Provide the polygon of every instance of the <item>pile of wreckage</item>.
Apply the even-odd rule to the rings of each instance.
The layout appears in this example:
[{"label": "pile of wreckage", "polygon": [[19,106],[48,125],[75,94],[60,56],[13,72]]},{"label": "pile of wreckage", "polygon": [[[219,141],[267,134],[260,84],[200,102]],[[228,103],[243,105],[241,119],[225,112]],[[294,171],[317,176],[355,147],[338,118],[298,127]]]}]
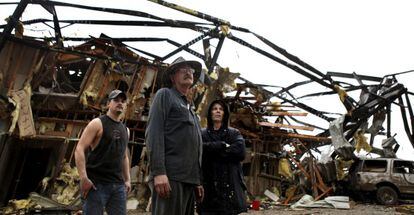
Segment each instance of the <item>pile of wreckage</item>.
[{"label": "pile of wreckage", "polygon": [[[243,166],[250,202],[264,195],[280,204],[289,205],[296,202],[317,201],[327,197],[325,201],[339,201],[342,208],[349,207],[349,198],[334,197],[333,195],[351,195],[347,183],[352,162],[357,158],[354,151],[378,154],[382,157],[394,157],[399,146],[391,129],[391,109],[394,104],[400,108],[406,133],[410,142],[414,146],[414,117],[409,97],[414,94],[396,80],[397,73],[381,78],[361,75],[331,72],[324,74],[266,39],[246,29],[234,26],[224,20],[162,1],[154,2],[209,21],[211,25],[186,21],[165,19],[137,11],[102,8],[51,1],[28,1],[22,0],[6,25],[0,26],[3,30],[0,36],[0,182],[0,206],[4,206],[4,214],[20,211],[47,211],[56,210],[69,213],[80,208],[77,171],[74,167],[74,149],[85,126],[89,121],[103,113],[105,98],[112,89],[120,89],[126,92],[129,99],[124,121],[131,132],[129,145],[132,177],[134,189],[130,197],[136,199],[134,208],[147,209],[150,195],[146,182],[148,171],[144,134],[151,100],[156,91],[162,87],[161,78],[168,65],[164,61],[180,52],[187,52],[205,61],[204,73],[191,93],[191,97],[202,120],[202,125],[206,125],[205,115],[209,102],[220,97],[229,103],[231,111],[231,125],[239,129],[246,140],[247,153]],[[183,45],[168,39],[178,48],[164,57],[127,46],[123,42],[141,38],[111,38],[103,34],[98,38],[70,38],[62,36],[55,10],[58,6],[141,16],[157,20],[158,22],[128,23],[132,25],[158,25],[185,28],[201,32],[200,36]],[[253,83],[217,64],[220,51],[224,39],[230,39],[293,70],[310,80],[295,83],[276,92],[269,90],[269,86]],[[331,113],[319,111],[301,102],[299,98],[337,94],[348,112],[338,117],[332,117]],[[54,24],[56,38],[37,38],[24,35],[23,27],[37,22]],[[41,5],[54,16],[53,20],[36,20],[18,21],[28,3]],[[260,49],[235,36],[229,30],[251,33],[271,48],[287,58],[289,62]],[[331,90],[294,98],[290,90],[310,83],[317,83]],[[323,128],[296,118],[313,115],[329,123],[329,128]],[[200,53],[190,48],[191,44],[203,41],[204,53]],[[374,147],[374,138],[378,135],[385,136],[381,148]],[[75,40],[86,41],[79,45],[64,47],[63,41]],[[63,23],[86,23],[93,24],[92,20],[64,20]],[[334,80],[336,78],[357,80],[358,85]],[[360,91],[360,98],[356,100],[347,94],[351,91]],[[313,131],[315,128],[322,131],[315,135],[304,134],[299,131]],[[219,40],[212,55],[210,40]],[[318,157],[322,145],[331,150]],[[117,25],[120,21],[106,21],[106,25]],[[142,38],[151,41],[156,39]]]}]

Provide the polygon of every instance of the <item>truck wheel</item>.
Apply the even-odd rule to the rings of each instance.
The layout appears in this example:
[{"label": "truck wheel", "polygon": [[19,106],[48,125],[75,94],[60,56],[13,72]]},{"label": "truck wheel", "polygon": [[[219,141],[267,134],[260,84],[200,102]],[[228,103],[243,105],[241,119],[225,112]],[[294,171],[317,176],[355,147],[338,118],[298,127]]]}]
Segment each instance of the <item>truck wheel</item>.
[{"label": "truck wheel", "polygon": [[378,202],[384,205],[394,205],[397,203],[398,199],[398,195],[397,191],[393,188],[389,186],[382,186],[377,190],[376,195]]}]

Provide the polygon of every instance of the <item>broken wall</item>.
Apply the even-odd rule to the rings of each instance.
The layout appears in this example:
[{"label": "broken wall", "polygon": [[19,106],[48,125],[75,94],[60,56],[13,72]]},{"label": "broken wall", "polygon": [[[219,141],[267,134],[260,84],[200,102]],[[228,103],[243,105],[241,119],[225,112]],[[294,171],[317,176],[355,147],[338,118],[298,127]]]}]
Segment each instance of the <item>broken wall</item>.
[{"label": "broken wall", "polygon": [[[78,138],[89,121],[105,112],[105,106],[107,94],[114,89],[123,89],[129,97],[124,121],[131,130],[130,150],[133,162],[138,163],[141,156],[149,98],[153,93],[159,67],[151,64],[146,60],[125,48],[103,43],[99,40],[91,41],[72,49],[110,57],[115,55],[128,61],[135,61],[135,63],[97,59],[92,59],[87,55],[78,55],[71,53],[46,51],[39,47],[46,44],[25,39],[23,43],[8,41],[0,56],[0,77],[0,101],[1,120],[0,133],[0,182],[2,186],[0,192],[0,201],[3,205],[6,200],[13,198],[24,198],[29,192],[40,191],[39,183],[43,177],[49,177],[53,180],[60,173],[61,163],[65,160],[74,165],[74,152]],[[31,43],[36,44],[32,48]]]}]

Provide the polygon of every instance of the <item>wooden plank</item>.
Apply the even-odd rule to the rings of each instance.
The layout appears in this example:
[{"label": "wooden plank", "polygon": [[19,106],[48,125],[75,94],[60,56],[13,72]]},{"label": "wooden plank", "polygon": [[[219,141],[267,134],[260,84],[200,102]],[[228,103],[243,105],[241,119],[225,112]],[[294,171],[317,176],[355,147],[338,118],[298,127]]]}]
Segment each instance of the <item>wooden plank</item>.
[{"label": "wooden plank", "polygon": [[[12,61],[11,65],[13,65],[9,71],[8,74],[8,80],[7,85],[6,85],[9,90],[22,90],[18,88],[17,89],[15,85],[14,87],[16,80],[16,75],[18,74],[19,68],[20,70],[22,66],[21,66],[23,58],[23,55],[28,47],[24,46],[21,49],[21,51],[19,47],[19,53],[11,53],[12,57],[9,59]],[[15,57],[17,58],[12,58]]]},{"label": "wooden plank", "polygon": [[332,191],[333,191],[333,187],[329,187],[328,189],[321,194],[315,198],[315,201],[319,200],[319,199],[327,194]]},{"label": "wooden plank", "polygon": [[19,105],[19,114],[17,123],[18,125],[19,131],[19,135],[21,138],[26,137],[35,136],[36,132],[33,117],[30,100],[31,96],[30,95],[31,91],[28,87],[13,93],[12,96],[13,100],[17,102]]},{"label": "wooden plank", "polygon": [[285,107],[294,108],[295,106],[294,105],[280,104],[263,104],[259,106],[274,107]]},{"label": "wooden plank", "polygon": [[66,132],[68,136],[66,137],[71,137],[72,136],[72,132],[74,127],[74,124],[70,123],[69,122],[66,126],[65,132]]},{"label": "wooden plank", "polygon": [[279,111],[272,111],[270,115],[271,116],[307,116],[308,114],[309,113],[303,112],[295,112]]},{"label": "wooden plank", "polygon": [[313,131],[314,129],[313,127],[307,126],[288,125],[284,124],[277,123],[263,122],[259,122],[258,125],[266,127],[272,127],[287,128],[303,130]]},{"label": "wooden plank", "polygon": [[304,168],[297,160],[296,162],[296,159],[292,157],[290,157],[291,161],[293,161],[305,176],[307,179],[311,179],[311,176],[309,174]]},{"label": "wooden plank", "polygon": [[[95,103],[91,104],[94,107],[98,109],[100,109],[100,107],[101,101],[106,99],[106,98],[105,94],[110,92],[114,89],[107,89],[111,87],[111,84],[113,77],[111,77],[116,75],[115,73],[110,71],[108,66],[108,68],[105,69],[107,70],[103,70],[104,74],[103,79],[101,83],[97,82],[94,83],[97,84],[101,84],[99,89],[97,93],[97,97]],[[101,76],[100,75],[102,71],[95,70],[95,75]],[[94,82],[90,83],[91,84]]]},{"label": "wooden plank", "polygon": [[273,135],[280,136],[280,137],[295,138],[303,139],[311,141],[320,142],[331,142],[331,139],[326,137],[321,137],[309,135],[299,134],[293,133],[289,133],[273,132]]},{"label": "wooden plank", "polygon": [[7,90],[6,92],[10,91],[12,89],[8,88],[8,78],[10,75],[11,66],[9,65],[12,65],[13,59],[12,54],[15,49],[15,43],[13,42],[8,42],[4,48],[2,49],[5,49],[1,52],[0,50],[0,64],[5,66],[2,67],[2,72],[3,78],[1,88],[6,88]]},{"label": "wooden plank", "polygon": [[67,137],[70,135],[65,131],[45,131],[43,135],[48,136],[55,137],[59,136],[60,137]]},{"label": "wooden plank", "polygon": [[95,69],[96,64],[100,61],[91,61],[91,63],[88,68],[83,79],[78,93],[78,97],[82,97],[80,96],[84,93],[82,92],[87,89],[87,86],[89,82],[89,79],[93,76],[93,72]]},{"label": "wooden plank", "polygon": [[[258,99],[254,96],[238,96],[237,98],[243,100],[255,100]],[[237,97],[235,96],[228,96],[228,98],[235,98]]]},{"label": "wooden plank", "polygon": [[[257,115],[266,116],[307,116],[308,114],[309,113],[301,112],[297,112],[279,111],[272,111],[267,113],[259,114]],[[241,116],[250,116],[253,114],[249,113],[237,113],[234,115]]]},{"label": "wooden plank", "polygon": [[[52,144],[55,144],[55,142],[62,142],[66,140],[68,138],[61,136],[52,136],[39,134],[39,135],[28,137],[24,139],[31,140],[40,140],[50,142],[52,142]],[[40,144],[38,144],[39,147],[44,147]],[[37,144],[32,145],[34,146]],[[43,144],[47,142],[42,143]]]},{"label": "wooden plank", "polygon": [[257,174],[259,175],[257,176],[262,177],[264,178],[278,181],[282,181],[282,178],[275,176],[264,173]]},{"label": "wooden plank", "polygon": [[[72,109],[68,110],[56,110],[43,108],[41,109],[32,109],[35,110],[39,113],[43,114],[44,115],[47,113],[51,113],[56,114],[54,113],[73,114],[82,114],[97,115],[100,113],[99,111],[91,110]],[[41,118],[49,118],[47,117],[38,117]],[[64,99],[71,99],[71,97],[67,98]],[[51,118],[54,119],[59,119],[57,118]],[[75,117],[74,120],[76,119]],[[53,95],[52,93],[51,95]],[[70,121],[72,121],[71,119]]]},{"label": "wooden plank", "polygon": [[48,122],[55,122],[66,123],[76,125],[74,124],[79,125],[86,125],[90,122],[89,121],[77,120],[72,120],[56,118],[42,117],[38,117],[37,120],[41,122],[41,121]]}]

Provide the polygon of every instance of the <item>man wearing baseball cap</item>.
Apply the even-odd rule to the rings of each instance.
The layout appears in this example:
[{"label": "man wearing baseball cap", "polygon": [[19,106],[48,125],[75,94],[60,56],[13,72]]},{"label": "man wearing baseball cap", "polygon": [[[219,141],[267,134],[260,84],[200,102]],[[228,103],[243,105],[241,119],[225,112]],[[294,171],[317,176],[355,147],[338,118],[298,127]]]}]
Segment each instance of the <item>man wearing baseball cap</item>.
[{"label": "man wearing baseball cap", "polygon": [[92,120],[85,128],[78,142],[75,153],[75,158],[76,164],[80,178],[81,196],[83,200],[83,214],[103,214],[105,209],[108,215],[119,215],[126,214],[126,204],[127,194],[131,188],[127,145],[129,137],[129,131],[125,125],[121,122],[121,118],[126,106],[127,97],[125,93],[119,90],[114,90],[108,94],[108,100],[107,104],[108,110],[106,114]]},{"label": "man wearing baseball cap", "polygon": [[150,174],[149,183],[152,193],[152,214],[161,215],[194,215],[194,204],[196,200],[202,201],[204,195],[204,191],[200,184],[202,147],[201,128],[197,116],[191,107],[191,103],[187,98],[191,88],[200,76],[202,65],[196,61],[188,61],[181,57],[179,57],[170,65],[164,73],[164,85],[168,88],[163,88],[157,91],[150,109],[149,118],[145,135],[149,158]]}]

